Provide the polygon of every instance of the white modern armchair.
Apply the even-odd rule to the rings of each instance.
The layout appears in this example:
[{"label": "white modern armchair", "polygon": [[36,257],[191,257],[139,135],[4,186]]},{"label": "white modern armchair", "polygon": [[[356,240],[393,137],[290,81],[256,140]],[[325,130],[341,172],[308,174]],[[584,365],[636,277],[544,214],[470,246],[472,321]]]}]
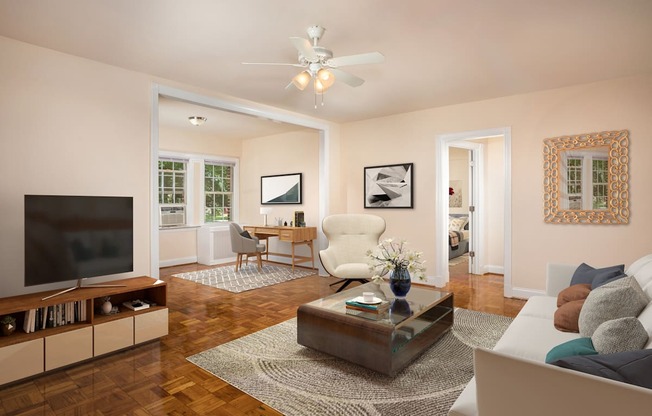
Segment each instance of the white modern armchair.
[{"label": "white modern armchair", "polygon": [[232,251],[237,254],[235,269],[236,273],[242,266],[242,260],[244,255],[248,259],[249,256],[256,256],[258,269],[262,270],[262,261],[261,254],[265,252],[266,245],[260,243],[258,238],[254,236],[248,236],[250,237],[243,236],[244,231],[242,229],[237,223],[229,223]]},{"label": "white modern armchair", "polygon": [[380,237],[384,232],[386,228],[385,220],[379,216],[364,214],[337,214],[326,217],[322,223],[322,229],[329,242],[329,247],[319,252],[320,259],[326,271],[333,276],[344,280],[340,282],[336,282],[330,285],[341,284],[337,292],[344,290],[350,283],[357,281],[364,283],[374,275],[369,266],[368,259],[366,254],[368,250],[373,250],[378,244]]}]

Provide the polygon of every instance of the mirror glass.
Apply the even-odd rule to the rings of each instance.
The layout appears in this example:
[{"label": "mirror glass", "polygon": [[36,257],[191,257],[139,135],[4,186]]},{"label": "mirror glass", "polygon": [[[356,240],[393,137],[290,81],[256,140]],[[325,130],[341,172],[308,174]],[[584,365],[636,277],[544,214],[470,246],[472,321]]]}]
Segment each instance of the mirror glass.
[{"label": "mirror glass", "polygon": [[552,138],[544,140],[544,221],[552,223],[574,223],[615,224],[628,223],[629,214],[628,195],[628,132],[624,130]]}]

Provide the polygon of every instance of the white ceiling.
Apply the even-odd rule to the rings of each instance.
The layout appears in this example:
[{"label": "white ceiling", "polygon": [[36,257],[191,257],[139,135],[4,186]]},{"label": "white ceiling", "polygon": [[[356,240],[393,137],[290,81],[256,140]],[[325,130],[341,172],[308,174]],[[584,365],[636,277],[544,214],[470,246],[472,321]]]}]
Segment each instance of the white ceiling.
[{"label": "white ceiling", "polygon": [[[237,0],[0,0],[0,35],[225,94],[337,122],[348,122],[435,107],[652,72],[652,0]],[[284,89],[299,68],[287,66],[245,66],[241,62],[295,62],[297,55],[287,37],[294,36],[306,37],[306,28],[317,23],[327,29],[320,44],[333,50],[335,57],[379,50],[386,57],[385,64],[350,66],[345,69],[367,81],[356,89],[337,82],[325,95],[325,105],[315,110],[311,90]]]}]

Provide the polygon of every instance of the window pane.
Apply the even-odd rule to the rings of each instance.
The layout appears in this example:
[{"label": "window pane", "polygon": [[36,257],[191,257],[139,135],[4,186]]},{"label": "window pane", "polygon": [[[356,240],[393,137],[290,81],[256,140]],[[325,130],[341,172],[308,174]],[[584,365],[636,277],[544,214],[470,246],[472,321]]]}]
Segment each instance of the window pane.
[{"label": "window pane", "polygon": [[223,177],[227,178],[231,178],[232,176],[232,167],[230,166],[226,166],[228,167],[224,167],[224,171]]},{"label": "window pane", "polygon": [[206,210],[205,208],[205,222],[212,222],[214,221],[213,217],[214,213],[214,209],[210,208],[211,209],[207,208]]},{"label": "window pane", "polygon": [[175,187],[180,188],[184,188],[185,176],[182,174],[177,173],[175,176]]},{"label": "window pane", "polygon": [[205,191],[208,192],[213,192],[213,180],[209,178],[205,178],[204,182],[205,184]]},{"label": "window pane", "polygon": [[180,204],[184,203],[184,196],[183,192],[176,192],[175,195],[175,203]]},{"label": "window pane", "polygon": [[205,165],[205,177],[212,177],[214,174],[214,166],[212,165]]},{"label": "window pane", "polygon": [[206,199],[205,206],[208,207],[213,207],[214,205],[214,195],[212,194],[206,194]]},{"label": "window pane", "polygon": [[173,169],[177,171],[181,171],[185,170],[185,163],[181,162],[173,162]]},{"label": "window pane", "polygon": [[224,179],[223,182],[224,191],[226,192],[230,192],[232,191],[231,186],[231,180],[229,179]]},{"label": "window pane", "polygon": [[171,192],[164,192],[163,195],[163,203],[168,204],[170,204],[174,202],[173,195]]},{"label": "window pane", "polygon": [[227,207],[230,208],[231,206],[231,195],[224,195],[223,198],[223,205],[226,209]]},{"label": "window pane", "polygon": [[223,192],[224,190],[223,183],[221,178],[218,178],[214,179],[214,190],[217,192]]},{"label": "window pane", "polygon": [[173,174],[171,173],[164,173],[163,182],[163,186],[166,187],[170,187],[170,189],[173,185]]},{"label": "window pane", "polygon": [[169,161],[163,161],[162,164],[162,169],[167,170],[172,170],[173,168],[173,162]]}]

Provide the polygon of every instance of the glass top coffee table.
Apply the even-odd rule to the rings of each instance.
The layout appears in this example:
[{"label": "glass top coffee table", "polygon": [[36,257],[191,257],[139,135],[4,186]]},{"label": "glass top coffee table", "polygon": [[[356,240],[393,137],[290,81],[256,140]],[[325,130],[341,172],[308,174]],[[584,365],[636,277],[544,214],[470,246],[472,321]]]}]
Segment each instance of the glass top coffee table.
[{"label": "glass top coffee table", "polygon": [[[368,283],[300,306],[297,312],[297,340],[299,344],[346,360],[376,371],[392,376],[396,374],[432,345],[452,327],[454,318],[453,294],[419,287],[413,286],[405,299],[395,299],[387,283]],[[362,295],[363,292],[374,292],[375,296],[390,302],[390,309],[378,319],[371,319],[346,313],[346,301]]]}]

